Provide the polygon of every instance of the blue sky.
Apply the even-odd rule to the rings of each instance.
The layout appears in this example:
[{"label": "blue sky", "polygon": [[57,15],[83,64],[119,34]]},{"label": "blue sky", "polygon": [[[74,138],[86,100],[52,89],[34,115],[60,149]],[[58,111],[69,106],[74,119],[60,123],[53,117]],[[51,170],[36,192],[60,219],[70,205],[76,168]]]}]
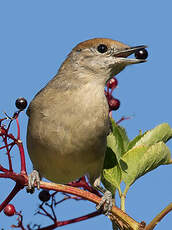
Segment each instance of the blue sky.
[{"label": "blue sky", "polygon": [[[96,37],[106,37],[121,41],[129,45],[148,45],[149,61],[145,64],[130,66],[117,76],[120,85],[114,94],[121,102],[121,108],[112,115],[117,120],[123,116],[134,116],[121,124],[127,129],[130,139],[139,133],[139,129],[144,131],[164,122],[168,122],[172,127],[171,90],[172,81],[171,72],[171,43],[172,39],[171,26],[172,15],[171,11],[172,5],[171,1],[152,1],[146,0],[141,2],[136,0],[130,1],[101,0],[73,1],[62,0],[56,1],[39,0],[35,1],[7,0],[0,2],[0,76],[1,82],[0,99],[0,112],[3,117],[3,110],[12,115],[15,110],[14,101],[20,96],[26,97],[29,103],[33,97],[56,73],[60,65],[72,48],[81,41]],[[155,215],[171,201],[172,186],[171,177],[172,169],[170,165],[161,167],[141,178],[131,188],[127,197],[127,211],[135,220],[149,222]],[[32,216],[38,205],[37,193],[31,196],[22,191],[13,200],[17,210],[22,210],[25,220],[25,224],[33,222],[48,225],[47,219],[39,216]],[[84,202],[71,202],[61,205],[57,211],[62,219],[69,218],[95,210],[94,205]],[[106,229],[111,229],[111,223],[106,217],[101,216],[84,222],[63,227],[61,229]],[[8,194],[13,184],[11,181],[0,179],[0,202]],[[0,213],[0,228],[9,229],[10,225],[16,223],[16,217],[9,218]],[[171,229],[172,221],[171,212],[155,229]],[[20,118],[22,138],[26,149],[25,141],[27,122],[27,116],[23,113]],[[27,167],[29,173],[32,169],[31,163],[27,155]],[[172,150],[172,141],[168,145]],[[0,162],[4,157],[0,155]]]}]

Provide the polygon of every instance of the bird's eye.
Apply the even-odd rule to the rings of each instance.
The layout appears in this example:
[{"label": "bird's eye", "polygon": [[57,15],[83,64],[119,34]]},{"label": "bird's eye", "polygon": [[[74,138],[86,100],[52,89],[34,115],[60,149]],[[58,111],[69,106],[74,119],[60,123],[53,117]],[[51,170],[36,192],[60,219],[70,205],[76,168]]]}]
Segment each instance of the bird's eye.
[{"label": "bird's eye", "polygon": [[97,48],[98,52],[103,53],[105,53],[108,49],[106,45],[102,44],[100,44]]}]

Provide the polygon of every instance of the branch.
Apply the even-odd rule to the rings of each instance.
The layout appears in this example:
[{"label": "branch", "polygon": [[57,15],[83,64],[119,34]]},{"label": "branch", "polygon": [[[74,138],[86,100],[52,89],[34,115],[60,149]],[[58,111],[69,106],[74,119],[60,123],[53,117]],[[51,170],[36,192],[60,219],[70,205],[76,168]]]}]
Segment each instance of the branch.
[{"label": "branch", "polygon": [[[66,185],[51,183],[41,181],[40,184],[40,188],[45,189],[52,190],[60,192],[67,193],[78,196],[94,203],[97,205],[100,203],[101,199],[102,198],[93,193],[77,188]],[[25,174],[15,174],[14,172],[10,172],[8,173],[0,174],[0,178],[8,178],[13,180],[17,183],[16,184],[12,191],[6,199],[0,206],[0,210],[2,210],[22,188],[22,186],[27,186],[28,184],[28,176]],[[134,220],[120,209],[115,206],[113,206],[111,211],[112,215],[123,222],[130,230],[139,230],[143,229],[142,225]]]},{"label": "branch", "polygon": [[[40,184],[40,188],[45,189],[53,190],[56,191],[63,192],[78,196],[85,199],[90,201],[96,204],[97,205],[100,203],[101,199],[101,198],[94,194],[87,191],[82,190],[78,188],[75,188],[70,186],[58,184],[45,182],[41,181]],[[113,206],[111,213],[120,220],[127,226],[128,226],[128,229],[133,230],[141,230],[141,228],[143,229],[141,224],[137,222],[125,213],[120,209],[115,206]]]},{"label": "branch", "polygon": [[145,228],[144,230],[153,230],[157,224],[161,221],[161,219],[165,216],[171,211],[172,211],[172,203],[171,203],[157,215]]}]

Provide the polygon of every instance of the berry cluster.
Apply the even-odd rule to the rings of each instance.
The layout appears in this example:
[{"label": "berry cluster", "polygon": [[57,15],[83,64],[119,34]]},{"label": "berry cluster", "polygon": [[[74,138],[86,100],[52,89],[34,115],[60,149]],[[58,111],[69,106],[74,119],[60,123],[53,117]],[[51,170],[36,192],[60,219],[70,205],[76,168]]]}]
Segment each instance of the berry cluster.
[{"label": "berry cluster", "polygon": [[117,87],[118,83],[117,79],[115,77],[113,78],[107,82],[107,92],[105,89],[105,95],[107,99],[109,106],[109,110],[110,112],[114,110],[117,110],[120,106],[120,101],[112,96],[112,94],[113,90]]}]

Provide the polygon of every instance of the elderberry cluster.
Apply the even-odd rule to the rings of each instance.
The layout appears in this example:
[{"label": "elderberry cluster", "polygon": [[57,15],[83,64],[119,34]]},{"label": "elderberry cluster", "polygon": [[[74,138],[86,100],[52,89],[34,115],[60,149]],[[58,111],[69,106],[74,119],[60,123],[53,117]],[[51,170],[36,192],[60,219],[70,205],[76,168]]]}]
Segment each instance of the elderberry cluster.
[{"label": "elderberry cluster", "polygon": [[109,106],[109,110],[110,112],[116,110],[120,107],[120,101],[112,96],[112,94],[113,90],[117,87],[118,83],[117,79],[115,77],[113,78],[107,82],[107,91],[105,91],[105,95],[107,99]]}]

